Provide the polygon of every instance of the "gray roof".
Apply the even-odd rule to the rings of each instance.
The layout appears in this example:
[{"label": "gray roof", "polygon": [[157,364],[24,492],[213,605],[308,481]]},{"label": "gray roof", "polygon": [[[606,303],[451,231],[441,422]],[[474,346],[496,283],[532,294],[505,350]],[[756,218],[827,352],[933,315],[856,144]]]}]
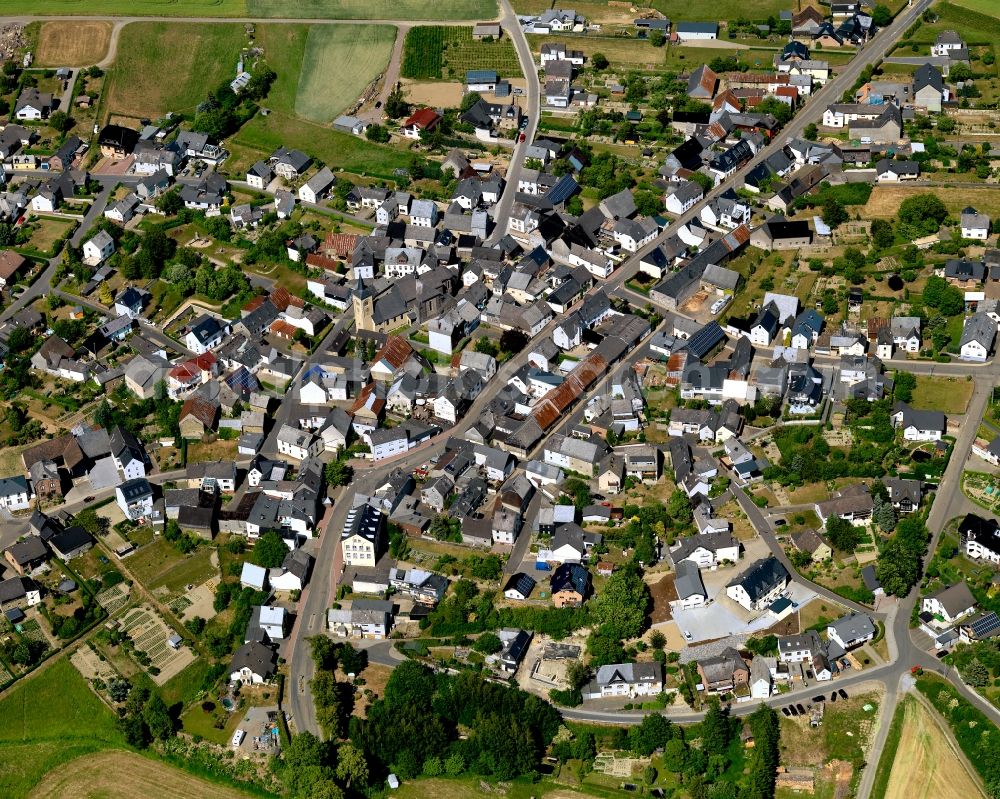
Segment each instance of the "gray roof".
[{"label": "gray roof", "polygon": [[973,341],[980,343],[988,350],[996,337],[997,323],[985,313],[976,313],[966,318],[963,328],[960,344],[962,346]]},{"label": "gray roof", "polygon": [[966,583],[962,581],[941,590],[932,596],[942,605],[949,616],[953,617],[976,605],[976,601]]},{"label": "gray roof", "polygon": [[827,629],[835,631],[837,635],[845,644],[872,636],[876,633],[876,628],[871,618],[865,614],[852,613],[832,622]]},{"label": "gray roof", "polygon": [[676,565],[675,586],[679,599],[683,600],[693,596],[707,597],[705,587],[700,575],[700,571],[695,563],[689,560],[683,560]]},{"label": "gray roof", "polygon": [[779,561],[772,556],[763,559],[756,561],[744,572],[728,584],[728,586],[741,585],[750,597],[753,602],[765,595],[777,585],[789,581],[788,573]]}]

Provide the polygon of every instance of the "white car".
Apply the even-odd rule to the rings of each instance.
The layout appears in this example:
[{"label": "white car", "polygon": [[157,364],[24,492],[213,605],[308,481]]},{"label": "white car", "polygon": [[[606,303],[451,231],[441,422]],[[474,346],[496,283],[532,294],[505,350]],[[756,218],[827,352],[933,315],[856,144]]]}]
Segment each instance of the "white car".
[{"label": "white car", "polygon": [[684,630],[683,635],[686,641],[691,641],[693,640],[693,636],[691,632],[689,631],[685,631]]}]

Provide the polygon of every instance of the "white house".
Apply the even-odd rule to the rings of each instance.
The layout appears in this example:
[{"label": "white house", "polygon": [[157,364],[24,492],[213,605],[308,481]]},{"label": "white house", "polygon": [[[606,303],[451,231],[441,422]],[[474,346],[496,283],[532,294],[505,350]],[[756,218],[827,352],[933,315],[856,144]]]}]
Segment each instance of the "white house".
[{"label": "white house", "polygon": [[0,507],[9,510],[22,510],[29,507],[32,493],[26,479],[22,476],[14,476],[12,477],[0,478]]},{"label": "white house", "polygon": [[708,602],[708,595],[701,577],[700,572],[696,564],[689,560],[683,560],[676,565],[675,572],[675,589],[679,599],[671,603],[674,608],[688,609],[705,606]]},{"label": "white house", "polygon": [[115,249],[114,240],[107,232],[102,230],[96,234],[83,245],[83,260],[86,265],[97,267],[114,253]]},{"label": "white house", "polygon": [[584,699],[597,699],[607,697],[619,697],[654,696],[663,691],[662,665],[656,661],[648,662],[604,665],[599,668],[595,679],[585,689]]},{"label": "white house", "polygon": [[310,432],[284,424],[279,430],[277,438],[277,448],[280,453],[301,461],[311,457],[316,457],[325,449],[322,439]]},{"label": "white house", "polygon": [[986,240],[989,236],[990,232],[991,220],[988,215],[980,213],[970,206],[963,209],[960,218],[961,235],[963,239],[976,240]]},{"label": "white house", "polygon": [[997,324],[991,317],[984,313],[975,313],[965,318],[960,344],[960,359],[975,362],[986,362],[993,345],[997,329]]},{"label": "white house", "polygon": [[738,541],[727,531],[701,534],[683,538],[670,552],[670,558],[676,566],[685,561],[690,561],[694,563],[700,568],[715,568],[722,562],[736,563],[739,559],[740,546]]},{"label": "white house", "polygon": [[276,654],[272,649],[260,642],[252,641],[240,647],[234,655],[230,667],[230,681],[247,685],[257,685],[267,683],[275,673],[277,668]]},{"label": "white house", "polygon": [[693,181],[684,181],[678,185],[676,189],[665,196],[665,207],[668,212],[677,215],[681,215],[702,199],[704,192],[701,185]]},{"label": "white house", "polygon": [[248,562],[244,562],[241,572],[240,583],[242,587],[249,587],[256,591],[264,591],[267,585],[267,569]]},{"label": "white house", "polygon": [[850,650],[873,640],[877,632],[877,627],[867,614],[853,613],[831,622],[827,629],[828,639],[837,643],[846,650]]},{"label": "white house", "polygon": [[755,562],[741,574],[726,586],[726,595],[748,610],[753,611],[763,610],[781,594],[790,582],[789,574],[776,558],[772,556]]},{"label": "white house", "polygon": [[941,619],[946,624],[951,624],[974,611],[976,607],[976,601],[966,583],[962,581],[945,588],[930,596],[923,598],[921,602],[921,610]]},{"label": "white house", "polygon": [[324,167],[299,188],[298,196],[301,202],[315,204],[324,196],[335,183],[335,178],[329,167]]},{"label": "white house", "polygon": [[897,402],[893,409],[892,420],[895,427],[902,430],[904,439],[911,441],[940,441],[946,431],[947,425],[945,414],[937,411],[929,411],[913,409],[907,403]]}]

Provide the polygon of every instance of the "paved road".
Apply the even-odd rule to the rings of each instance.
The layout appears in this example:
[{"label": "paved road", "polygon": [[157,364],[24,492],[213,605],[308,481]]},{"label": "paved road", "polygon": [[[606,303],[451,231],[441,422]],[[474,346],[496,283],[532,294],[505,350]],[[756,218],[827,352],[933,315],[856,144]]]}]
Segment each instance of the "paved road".
[{"label": "paved road", "polygon": [[507,224],[513,205],[525,159],[525,152],[529,143],[534,141],[540,114],[540,90],[537,67],[534,62],[532,53],[524,33],[508,0],[500,0],[501,18],[501,25],[515,46],[521,68],[526,80],[526,90],[523,96],[528,122],[524,135],[524,143],[516,139],[507,172],[505,188],[500,200],[494,208],[493,216],[495,228],[490,240],[495,243],[506,233]]}]

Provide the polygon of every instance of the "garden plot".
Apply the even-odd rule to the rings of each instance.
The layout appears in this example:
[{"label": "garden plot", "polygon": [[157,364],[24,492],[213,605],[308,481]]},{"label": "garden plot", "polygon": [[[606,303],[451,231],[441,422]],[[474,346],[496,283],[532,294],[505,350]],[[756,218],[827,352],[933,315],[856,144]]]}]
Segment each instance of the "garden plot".
[{"label": "garden plot", "polygon": [[128,603],[131,590],[131,586],[125,583],[119,583],[99,593],[96,598],[99,605],[111,616],[123,609]]},{"label": "garden plot", "polygon": [[79,647],[70,657],[71,662],[86,680],[101,679],[106,683],[120,676],[112,665],[87,647]]},{"label": "garden plot", "polygon": [[167,638],[174,633],[149,605],[143,605],[129,611],[121,620],[121,631],[131,639],[137,652],[145,652],[150,660],[150,665],[159,670],[159,674],[149,674],[156,685],[161,685],[181,671],[195,659],[194,653],[184,645],[176,651],[167,644]]}]

